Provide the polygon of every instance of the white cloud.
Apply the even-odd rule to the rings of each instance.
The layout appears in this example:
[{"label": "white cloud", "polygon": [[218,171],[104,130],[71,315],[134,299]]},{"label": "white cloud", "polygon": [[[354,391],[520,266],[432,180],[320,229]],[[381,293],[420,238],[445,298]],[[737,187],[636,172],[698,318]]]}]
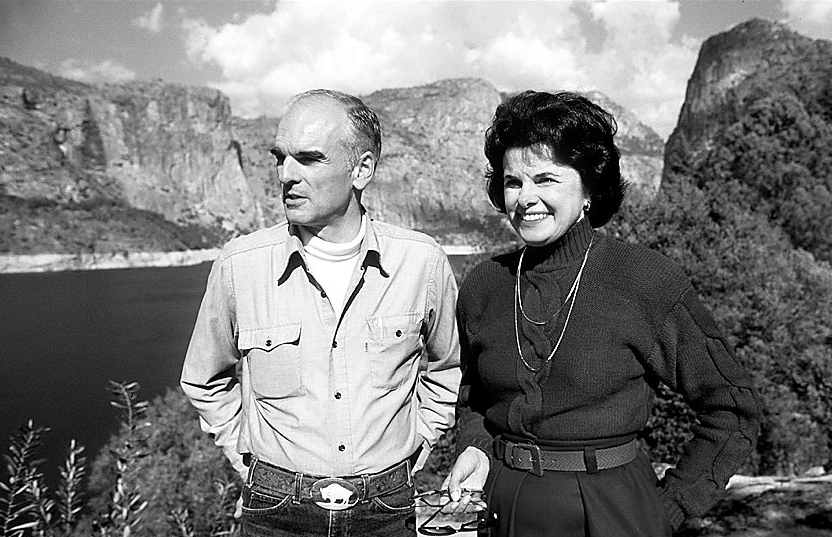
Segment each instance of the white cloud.
[{"label": "white cloud", "polygon": [[147,30],[152,33],[160,33],[162,26],[163,5],[158,2],[152,10],[136,18],[132,22],[133,25]]},{"label": "white cloud", "polygon": [[270,15],[260,14],[216,27],[191,19],[182,23],[187,53],[192,62],[218,64],[224,77],[215,85],[230,96],[235,113],[246,115],[275,114],[290,95],[313,87],[331,87],[363,95],[378,89],[417,85],[454,77],[481,77],[505,92],[531,88],[598,90],[631,110],[665,137],[675,124],[684,96],[686,82],[694,66],[699,43],[671,41],[671,36],[679,18],[678,4],[669,0],[638,2],[573,0],[546,2],[313,2],[279,2]]},{"label": "white cloud", "polygon": [[135,72],[123,66],[108,60],[96,63],[89,61],[71,59],[67,59],[61,63],[59,70],[59,75],[68,78],[88,83],[122,83],[132,81],[137,77]]},{"label": "white cloud", "polygon": [[826,0],[783,0],[783,10],[786,15],[786,23],[796,31],[813,38],[832,39],[832,1]]}]

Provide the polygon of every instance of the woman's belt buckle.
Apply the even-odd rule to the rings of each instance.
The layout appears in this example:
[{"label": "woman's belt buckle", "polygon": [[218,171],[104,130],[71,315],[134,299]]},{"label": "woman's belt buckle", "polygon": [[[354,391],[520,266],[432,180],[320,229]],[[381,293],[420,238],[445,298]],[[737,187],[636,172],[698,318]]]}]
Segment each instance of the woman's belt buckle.
[{"label": "woman's belt buckle", "polygon": [[518,448],[528,451],[530,459],[531,467],[530,472],[538,476],[543,476],[543,471],[541,461],[541,452],[539,446],[532,444],[525,444],[510,443],[511,447],[511,459],[513,465],[517,465],[520,460],[520,456],[515,457],[515,450]]},{"label": "woman's belt buckle", "polygon": [[312,501],[318,506],[328,510],[343,510],[348,509],[354,506],[359,502],[361,494],[357,487],[348,481],[337,477],[319,479],[312,484],[311,491]]}]

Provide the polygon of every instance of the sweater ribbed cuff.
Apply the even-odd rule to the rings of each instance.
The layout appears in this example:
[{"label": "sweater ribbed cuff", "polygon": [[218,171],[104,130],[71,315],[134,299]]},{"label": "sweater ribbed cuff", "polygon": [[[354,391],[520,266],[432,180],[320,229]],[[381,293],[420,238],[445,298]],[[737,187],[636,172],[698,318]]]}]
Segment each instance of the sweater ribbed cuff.
[{"label": "sweater ribbed cuff", "polygon": [[682,523],[687,517],[681,507],[675,499],[672,491],[668,486],[658,492],[663,503],[673,531],[677,530]]},{"label": "sweater ribbed cuff", "polygon": [[493,449],[493,438],[489,435],[479,435],[462,442],[457,442],[456,451],[457,458],[468,446],[473,446],[481,450],[490,458],[492,457]]}]

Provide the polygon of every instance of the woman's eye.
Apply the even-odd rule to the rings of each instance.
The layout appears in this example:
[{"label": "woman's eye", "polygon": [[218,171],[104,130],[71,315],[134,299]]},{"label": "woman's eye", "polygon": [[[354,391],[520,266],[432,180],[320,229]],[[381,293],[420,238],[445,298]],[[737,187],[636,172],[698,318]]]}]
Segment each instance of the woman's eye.
[{"label": "woman's eye", "polygon": [[520,188],[521,186],[520,181],[511,179],[509,179],[504,182],[504,188],[507,189]]}]

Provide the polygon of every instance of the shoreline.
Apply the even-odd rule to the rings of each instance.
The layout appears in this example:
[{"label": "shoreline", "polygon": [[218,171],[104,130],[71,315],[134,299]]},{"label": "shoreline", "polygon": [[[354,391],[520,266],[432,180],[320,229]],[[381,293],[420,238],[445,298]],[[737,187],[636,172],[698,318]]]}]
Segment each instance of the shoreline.
[{"label": "shoreline", "polygon": [[20,255],[0,254],[0,274],[7,273],[30,273],[131,268],[169,267],[197,265],[204,262],[213,261],[219,254],[220,248],[164,252],[126,252],[79,254],[40,254]]},{"label": "shoreline", "polygon": [[[166,267],[189,266],[212,261],[220,254],[221,248],[211,248],[209,249],[161,252],[132,252],[61,254],[32,254],[26,255],[0,254],[0,274],[56,272],[61,271],[94,270],[133,268]],[[470,255],[486,253],[485,248],[463,245],[447,245],[442,247],[448,256]]]}]

